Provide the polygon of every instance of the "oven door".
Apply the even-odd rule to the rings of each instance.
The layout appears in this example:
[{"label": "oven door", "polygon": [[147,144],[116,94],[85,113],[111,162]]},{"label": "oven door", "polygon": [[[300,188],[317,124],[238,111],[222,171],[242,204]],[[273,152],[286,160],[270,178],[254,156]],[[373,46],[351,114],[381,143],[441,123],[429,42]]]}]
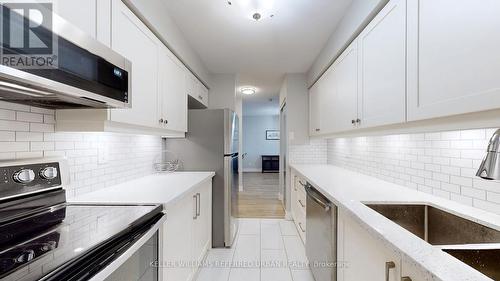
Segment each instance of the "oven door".
[{"label": "oven door", "polygon": [[154,226],[131,246],[127,251],[122,254],[98,273],[89,280],[94,281],[121,281],[125,280],[130,281],[157,281],[161,280],[159,269],[159,262],[161,258],[159,250],[161,246],[161,227],[167,218],[165,214]]}]

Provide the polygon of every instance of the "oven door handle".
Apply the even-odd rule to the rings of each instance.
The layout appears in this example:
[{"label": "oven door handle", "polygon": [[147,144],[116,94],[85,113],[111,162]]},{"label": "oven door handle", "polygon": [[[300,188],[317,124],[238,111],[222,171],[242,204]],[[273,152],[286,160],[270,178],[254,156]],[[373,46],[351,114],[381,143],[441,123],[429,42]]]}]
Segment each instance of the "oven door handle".
[{"label": "oven door handle", "polygon": [[[123,264],[139,249],[157,232],[159,231],[161,227],[165,222],[168,216],[164,213],[163,217],[158,220],[145,234],[143,234],[141,238],[134,242],[134,244],[122,254],[111,263],[109,264],[90,279],[90,281],[103,281],[109,276]],[[157,238],[161,241],[161,236]],[[161,253],[160,249],[158,252]],[[160,247],[160,242],[158,246]]]}]

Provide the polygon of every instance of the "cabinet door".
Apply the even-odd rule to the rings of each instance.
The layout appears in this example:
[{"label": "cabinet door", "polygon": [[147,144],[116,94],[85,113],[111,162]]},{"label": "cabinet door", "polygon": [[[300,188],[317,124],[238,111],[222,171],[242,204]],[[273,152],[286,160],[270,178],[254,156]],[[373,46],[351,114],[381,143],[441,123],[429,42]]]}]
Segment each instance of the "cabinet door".
[{"label": "cabinet door", "polygon": [[200,262],[202,261],[211,245],[211,199],[211,183],[206,183],[197,190],[195,194],[198,198],[197,203],[198,204],[197,209],[197,217],[194,221],[193,236],[193,260]]},{"label": "cabinet door", "polygon": [[158,40],[146,26],[119,0],[113,0],[112,5],[112,48],[132,62],[132,89],[131,98],[132,108],[124,109],[115,109],[111,110],[111,120],[118,122],[149,127],[161,127],[158,116],[157,108],[158,100]]},{"label": "cabinet door", "polygon": [[187,98],[186,89],[184,81],[184,74],[182,65],[164,45],[160,43],[159,78],[159,110],[158,108],[160,118],[167,122],[164,126],[167,129],[182,132],[187,132]]},{"label": "cabinet door", "polygon": [[383,9],[370,23],[358,37],[359,55],[358,79],[359,89],[358,115],[361,127],[368,127],[406,122],[406,4],[406,0],[391,0]]},{"label": "cabinet door", "polygon": [[334,75],[334,79],[329,85],[329,94],[333,95],[332,98],[328,99],[326,104],[329,108],[329,110],[325,110],[324,118],[326,118],[324,122],[329,124],[329,131],[330,133],[345,131],[354,129],[352,121],[353,120],[357,119],[358,82],[357,77],[358,60],[357,53],[357,41],[354,41],[337,60],[333,67]]},{"label": "cabinet door", "polygon": [[408,121],[500,108],[500,81],[499,76],[500,68],[500,1],[494,0],[484,0],[479,3],[473,0],[464,0],[460,1],[450,0],[417,0],[408,2]]},{"label": "cabinet door", "polygon": [[377,280],[386,280],[386,266],[388,262],[393,262],[396,267],[389,270],[389,281],[400,281],[401,274],[401,260],[400,256],[386,248],[381,242],[375,238],[359,224],[355,221],[341,212],[339,212],[339,220],[341,220],[339,231],[344,231],[338,237],[342,237],[341,246],[343,257],[338,258],[347,264],[339,275],[343,277],[342,281]]},{"label": "cabinet door", "polygon": [[321,133],[326,134],[350,130],[355,128],[352,122],[357,116],[357,45],[355,40],[339,57],[331,67],[326,71],[318,82],[317,89],[318,93],[317,96],[316,107],[319,108],[318,122],[321,126]]},{"label": "cabinet door", "polygon": [[97,0],[53,0],[53,11],[70,23],[83,31],[87,34],[96,39],[96,12]]},{"label": "cabinet door", "polygon": [[421,281],[434,280],[433,276],[426,271],[421,268],[419,268],[417,264],[415,262],[408,260],[407,261],[405,257],[404,256],[402,260],[401,273],[402,277],[408,277],[413,281]]},{"label": "cabinet door", "polygon": [[321,133],[320,112],[320,106],[321,106],[319,86],[320,86],[322,80],[321,78],[309,89],[309,130],[311,136],[317,135]]},{"label": "cabinet door", "polygon": [[208,106],[208,89],[198,80],[197,79],[198,94],[198,98],[201,103],[202,103],[206,106]]},{"label": "cabinet door", "polygon": [[192,248],[193,218],[195,213],[194,208],[194,197],[188,195],[173,206],[167,207],[166,211],[168,217],[164,225],[163,240],[163,264],[167,266],[162,267],[163,275],[163,280],[171,280],[186,281],[191,280],[194,271],[192,267],[186,265],[193,261],[192,256]]}]

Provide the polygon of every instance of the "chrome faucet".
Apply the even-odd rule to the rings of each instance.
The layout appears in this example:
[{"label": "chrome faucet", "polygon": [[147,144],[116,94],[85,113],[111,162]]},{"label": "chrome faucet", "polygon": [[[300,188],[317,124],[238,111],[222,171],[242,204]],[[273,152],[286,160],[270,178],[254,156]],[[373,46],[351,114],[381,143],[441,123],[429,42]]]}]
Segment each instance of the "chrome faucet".
[{"label": "chrome faucet", "polygon": [[480,166],[476,174],[476,176],[489,180],[500,180],[500,129],[498,129],[491,138],[488,146],[487,153]]}]

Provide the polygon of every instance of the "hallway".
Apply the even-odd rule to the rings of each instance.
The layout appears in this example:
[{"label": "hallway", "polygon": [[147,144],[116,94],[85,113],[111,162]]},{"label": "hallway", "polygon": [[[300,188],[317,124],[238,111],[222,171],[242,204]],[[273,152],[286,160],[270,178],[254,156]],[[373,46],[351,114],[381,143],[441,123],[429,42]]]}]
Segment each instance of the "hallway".
[{"label": "hallway", "polygon": [[272,219],[240,219],[240,226],[235,245],[230,249],[209,249],[204,265],[199,274],[197,281],[314,281],[307,264],[304,246],[292,221]]},{"label": "hallway", "polygon": [[240,191],[238,195],[238,217],[243,218],[275,218],[280,219],[284,218],[285,214],[282,202],[279,197],[279,173],[261,173],[253,172],[251,173],[243,173],[243,191]]}]

